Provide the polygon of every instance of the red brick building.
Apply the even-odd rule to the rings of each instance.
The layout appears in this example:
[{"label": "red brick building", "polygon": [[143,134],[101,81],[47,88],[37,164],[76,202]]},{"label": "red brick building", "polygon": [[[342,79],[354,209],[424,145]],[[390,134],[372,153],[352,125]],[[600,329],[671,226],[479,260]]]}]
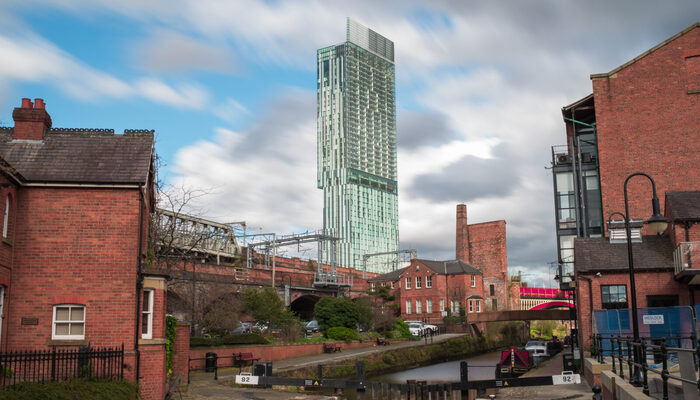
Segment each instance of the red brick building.
[{"label": "red brick building", "polygon": [[[625,64],[607,73],[591,75],[593,93],[562,109],[567,133],[567,145],[552,150],[560,273],[563,289],[577,289],[579,320],[584,346],[588,345],[592,326],[591,309],[618,308],[626,304],[629,291],[629,276],[625,243],[611,243],[609,221],[615,212],[625,212],[623,183],[627,177],[636,172],[646,173],[654,179],[661,206],[672,223],[662,237],[647,236],[647,228],[637,233],[642,242],[632,244],[635,257],[637,302],[639,307],[674,304],[686,305],[695,304],[692,262],[684,266],[682,260],[696,248],[698,223],[700,219],[697,196],[700,185],[700,55],[700,24],[696,23]],[[636,177],[630,180],[628,187],[630,220],[646,220],[651,214],[651,186],[648,179]]]},{"label": "red brick building", "polygon": [[413,259],[409,266],[368,280],[372,284],[390,286],[394,291],[403,318],[437,322],[449,314],[456,316],[460,315],[460,308],[464,309],[465,314],[506,309],[519,309],[519,283],[508,281],[505,227],[505,220],[495,221],[468,225],[467,220],[466,205],[460,203],[457,207],[456,230],[456,260],[442,261]]},{"label": "red brick building", "polygon": [[117,136],[112,130],[74,129],[55,129],[42,99],[22,99],[22,106],[13,111],[14,127],[0,129],[0,191],[3,220],[2,240],[0,244],[0,293],[3,297],[0,350],[71,348],[86,346],[94,348],[125,346],[125,376],[131,380],[139,380],[141,392],[147,399],[162,399],[165,373],[165,280],[158,276],[141,273],[147,246],[149,215],[154,206],[153,131],[129,130]]}]

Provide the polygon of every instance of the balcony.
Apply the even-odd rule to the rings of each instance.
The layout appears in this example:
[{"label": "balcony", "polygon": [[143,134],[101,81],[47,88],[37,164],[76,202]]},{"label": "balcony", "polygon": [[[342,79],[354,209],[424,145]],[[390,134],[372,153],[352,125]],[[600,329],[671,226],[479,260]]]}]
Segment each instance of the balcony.
[{"label": "balcony", "polygon": [[687,280],[689,284],[695,285],[700,284],[700,241],[696,241],[694,242],[683,242],[678,245],[674,252],[674,271],[677,279]]}]

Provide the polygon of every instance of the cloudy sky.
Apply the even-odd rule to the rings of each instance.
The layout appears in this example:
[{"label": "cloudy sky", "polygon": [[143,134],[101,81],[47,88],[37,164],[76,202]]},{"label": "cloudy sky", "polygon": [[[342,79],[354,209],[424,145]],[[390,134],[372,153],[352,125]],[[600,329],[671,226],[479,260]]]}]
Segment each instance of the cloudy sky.
[{"label": "cloudy sky", "polygon": [[510,270],[521,270],[539,285],[547,284],[548,263],[556,259],[551,174],[548,169],[551,145],[565,142],[560,108],[592,92],[589,74],[610,71],[700,19],[699,1],[559,1],[402,1],[104,0],[1,0],[0,11],[0,126],[13,126],[11,113],[23,97],[44,98],[55,127],[146,128],[157,131],[157,152],[167,165],[159,172],[164,181],[210,192],[196,204],[206,217],[224,222],[246,220],[250,229],[287,234],[322,227],[322,192],[316,188],[315,56],[318,48],[345,41],[345,18],[349,16],[394,41],[396,50],[400,235],[402,248],[417,248],[422,258],[453,259],[455,204],[467,202],[469,222],[506,219]]}]

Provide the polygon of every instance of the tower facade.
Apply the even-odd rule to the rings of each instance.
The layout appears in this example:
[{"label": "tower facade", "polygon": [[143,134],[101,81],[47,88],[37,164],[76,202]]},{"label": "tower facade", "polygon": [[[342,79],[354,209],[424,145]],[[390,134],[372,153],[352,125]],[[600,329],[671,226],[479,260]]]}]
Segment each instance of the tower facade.
[{"label": "tower facade", "polygon": [[[347,267],[363,268],[363,255],[398,250],[398,217],[394,46],[392,41],[348,18],[346,42],[317,50],[317,187],[324,190],[324,232],[340,238],[335,249],[327,248],[325,261]],[[372,257],[367,264],[367,271],[384,273],[393,269],[395,255]]]}]

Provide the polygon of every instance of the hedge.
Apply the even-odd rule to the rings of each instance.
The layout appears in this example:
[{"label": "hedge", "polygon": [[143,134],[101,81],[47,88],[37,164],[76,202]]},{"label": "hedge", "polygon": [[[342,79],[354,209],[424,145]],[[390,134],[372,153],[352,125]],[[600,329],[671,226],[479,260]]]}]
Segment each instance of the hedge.
[{"label": "hedge", "polygon": [[233,335],[216,338],[204,338],[194,337],[190,339],[190,347],[214,347],[228,345],[258,344],[266,344],[271,343],[265,338],[258,334],[242,334],[238,335]]},{"label": "hedge", "polygon": [[11,389],[4,391],[0,391],[0,400],[138,400],[138,389],[135,383],[123,380],[114,381],[110,380],[92,380],[76,379],[69,382],[56,382],[42,383],[24,382],[14,385]]}]

